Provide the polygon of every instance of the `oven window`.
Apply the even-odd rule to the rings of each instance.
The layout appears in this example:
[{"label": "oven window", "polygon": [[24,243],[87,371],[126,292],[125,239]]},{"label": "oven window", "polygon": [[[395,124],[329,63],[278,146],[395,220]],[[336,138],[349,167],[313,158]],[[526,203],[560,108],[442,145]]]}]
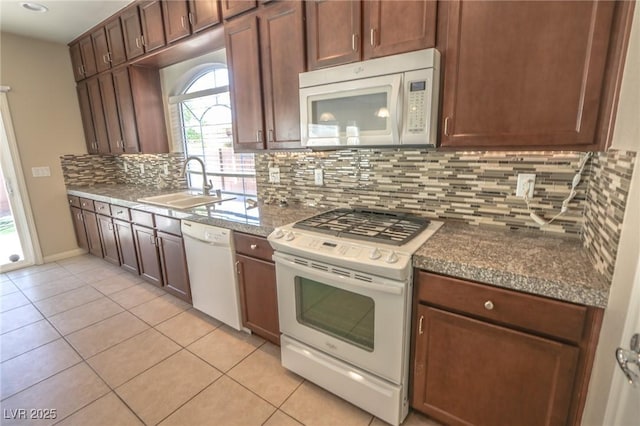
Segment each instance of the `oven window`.
[{"label": "oven window", "polygon": [[297,318],[298,322],[371,352],[374,348],[374,330],[375,306],[372,298],[327,285],[313,280],[297,276],[295,285]]}]

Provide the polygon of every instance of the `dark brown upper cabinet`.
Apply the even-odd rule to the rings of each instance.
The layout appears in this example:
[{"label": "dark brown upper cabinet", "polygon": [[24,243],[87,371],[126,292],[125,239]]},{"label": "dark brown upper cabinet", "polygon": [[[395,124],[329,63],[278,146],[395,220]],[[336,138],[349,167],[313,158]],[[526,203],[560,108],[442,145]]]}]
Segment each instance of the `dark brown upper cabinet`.
[{"label": "dark brown upper cabinet", "polygon": [[306,25],[308,60],[309,69],[315,69],[416,50],[434,47],[436,31],[436,1],[364,1],[318,0],[307,2],[306,13],[307,21]]},{"label": "dark brown upper cabinet", "polygon": [[142,29],[140,21],[140,15],[137,6],[126,10],[119,16],[122,24],[123,36],[127,60],[130,60],[142,55],[145,53],[142,37]]},{"label": "dark brown upper cabinet", "polygon": [[99,81],[97,77],[94,77],[86,82],[92,120],[95,133],[95,152],[100,153],[110,153],[109,140],[104,110]]},{"label": "dark brown upper cabinet", "polygon": [[122,148],[125,153],[136,153],[140,151],[137,127],[138,121],[135,114],[134,102],[131,87],[128,68],[124,67],[112,72],[112,74],[118,112],[121,127],[122,143]]},{"label": "dark brown upper cabinet", "polygon": [[232,17],[255,8],[258,6],[258,2],[254,0],[222,0],[221,5],[222,15],[224,19],[228,19]]},{"label": "dark brown upper cabinet", "polygon": [[96,59],[98,72],[101,72],[123,63],[126,61],[126,56],[122,31],[121,24],[119,19],[114,19],[98,29],[91,33]]},{"label": "dark brown upper cabinet", "polygon": [[130,60],[166,45],[161,4],[159,0],[153,1],[145,1],[139,2],[136,6],[126,9],[120,16],[127,59]]},{"label": "dark brown upper cabinet", "polygon": [[305,71],[304,35],[303,26],[303,3],[298,1],[275,3],[260,9],[257,13],[253,13],[239,17],[225,25],[227,55],[229,64],[233,121],[234,147],[235,151],[247,151],[268,148],[294,148],[300,146],[299,100],[298,95],[298,73]]},{"label": "dark brown upper cabinet", "polygon": [[163,0],[162,5],[165,35],[167,43],[170,43],[181,39],[190,35],[191,31],[189,19],[189,12],[188,5],[186,0],[170,1],[172,0]]},{"label": "dark brown upper cabinet", "polygon": [[77,92],[85,139],[87,149],[89,154],[98,154],[98,149],[92,115],[91,106],[87,84],[86,82],[82,81],[77,84]]},{"label": "dark brown upper cabinet", "polygon": [[444,80],[441,131],[441,147],[510,149],[570,149],[589,150],[598,148],[595,138],[613,19],[616,2],[552,2],[446,1],[446,11],[441,18],[446,23],[444,55]]},{"label": "dark brown upper cabinet", "polygon": [[189,20],[191,24],[192,30],[195,33],[220,23],[221,21],[219,3],[217,0],[188,0],[189,8]]},{"label": "dark brown upper cabinet", "polygon": [[74,77],[76,82],[94,75],[98,72],[94,50],[92,42],[91,36],[87,36],[82,38],[70,46],[70,52],[73,70],[74,70]]}]

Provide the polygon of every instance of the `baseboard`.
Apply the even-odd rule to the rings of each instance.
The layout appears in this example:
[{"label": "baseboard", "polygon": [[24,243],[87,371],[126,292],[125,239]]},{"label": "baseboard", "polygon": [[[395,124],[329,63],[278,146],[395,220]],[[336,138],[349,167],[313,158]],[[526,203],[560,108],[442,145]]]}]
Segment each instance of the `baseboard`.
[{"label": "baseboard", "polygon": [[81,248],[76,249],[72,250],[55,254],[48,256],[43,257],[44,263],[48,263],[57,261],[76,256],[82,255],[87,253],[87,251]]}]

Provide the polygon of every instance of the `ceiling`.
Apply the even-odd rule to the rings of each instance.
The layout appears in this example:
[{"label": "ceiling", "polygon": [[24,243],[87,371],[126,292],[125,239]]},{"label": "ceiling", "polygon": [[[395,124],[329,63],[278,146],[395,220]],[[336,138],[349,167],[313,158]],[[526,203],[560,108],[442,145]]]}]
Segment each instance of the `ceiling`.
[{"label": "ceiling", "polygon": [[131,2],[131,0],[31,0],[45,6],[49,9],[46,13],[33,12],[25,9],[19,5],[27,0],[0,0],[0,31],[66,44],[78,36],[110,16]]}]

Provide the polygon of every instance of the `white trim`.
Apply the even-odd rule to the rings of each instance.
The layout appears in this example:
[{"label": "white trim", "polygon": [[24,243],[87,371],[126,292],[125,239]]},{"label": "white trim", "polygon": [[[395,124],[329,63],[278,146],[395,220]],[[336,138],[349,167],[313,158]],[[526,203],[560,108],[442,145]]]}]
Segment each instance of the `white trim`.
[{"label": "white trim", "polygon": [[206,96],[219,94],[231,91],[230,90],[230,85],[220,86],[215,88],[202,90],[200,91],[182,94],[175,95],[168,98],[169,104],[176,104],[188,100],[202,97]]},{"label": "white trim", "polygon": [[47,256],[44,257],[44,263],[49,263],[54,262],[65,259],[82,255],[89,253],[87,251],[81,248],[75,249],[59,253]]},{"label": "white trim", "polygon": [[0,136],[2,140],[0,148],[2,152],[1,158],[3,171],[6,177],[10,178],[15,188],[14,197],[10,197],[10,203],[15,220],[26,262],[32,264],[43,264],[43,258],[40,246],[33,214],[29,200],[28,193],[14,131],[6,92],[1,90],[0,95]]},{"label": "white trim", "polygon": [[9,92],[12,89],[8,86],[0,86],[0,92],[3,93]]}]

